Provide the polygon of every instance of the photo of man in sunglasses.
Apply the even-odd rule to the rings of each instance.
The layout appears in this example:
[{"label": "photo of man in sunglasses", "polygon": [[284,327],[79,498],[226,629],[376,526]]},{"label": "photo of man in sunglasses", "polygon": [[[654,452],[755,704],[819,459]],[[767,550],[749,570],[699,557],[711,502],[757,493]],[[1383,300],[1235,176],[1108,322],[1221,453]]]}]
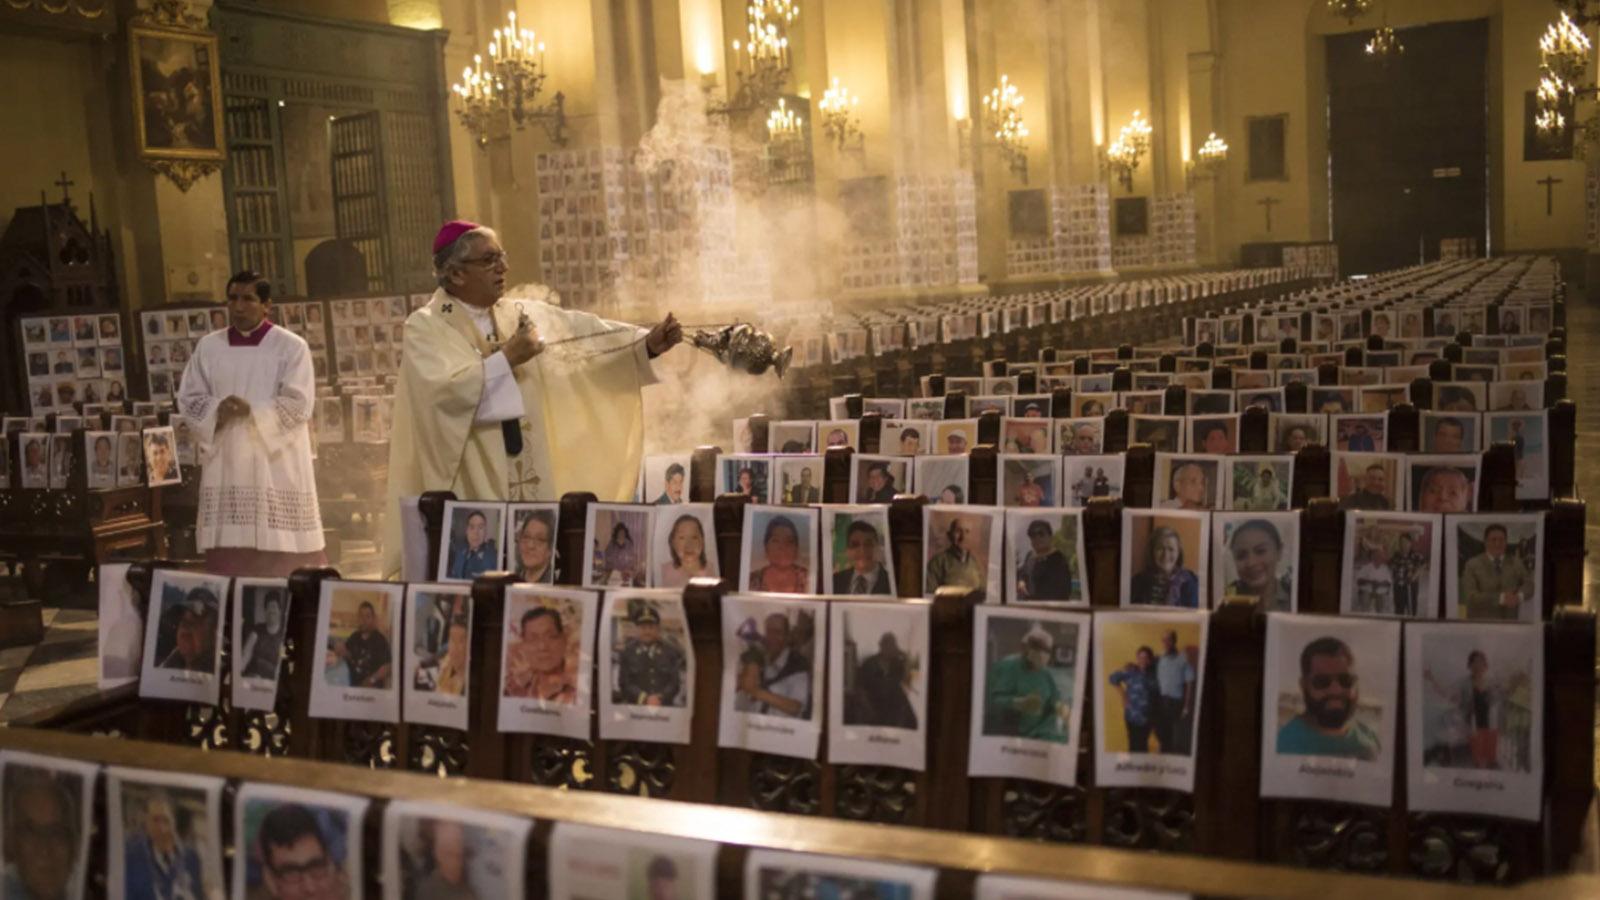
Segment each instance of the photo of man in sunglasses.
[{"label": "photo of man in sunglasses", "polygon": [[1379,736],[1371,726],[1358,720],[1359,691],[1352,650],[1343,640],[1325,635],[1306,644],[1300,655],[1300,687],[1305,707],[1281,726],[1277,734],[1277,753],[1284,754],[1347,758],[1369,761],[1377,759],[1381,744]]}]

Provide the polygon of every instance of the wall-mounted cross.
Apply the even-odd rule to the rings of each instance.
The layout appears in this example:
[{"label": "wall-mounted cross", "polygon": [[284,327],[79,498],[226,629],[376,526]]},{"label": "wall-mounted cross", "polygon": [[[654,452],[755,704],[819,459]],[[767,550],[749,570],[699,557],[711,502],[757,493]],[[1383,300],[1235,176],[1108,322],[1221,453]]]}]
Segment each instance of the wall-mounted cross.
[{"label": "wall-mounted cross", "polygon": [[1557,184],[1562,183],[1563,179],[1557,179],[1552,176],[1549,176],[1536,182],[1546,187],[1547,191],[1547,217],[1553,216],[1553,187]]},{"label": "wall-mounted cross", "polygon": [[1266,216],[1265,221],[1266,231],[1271,234],[1272,228],[1272,207],[1283,202],[1275,198],[1268,197],[1257,202],[1264,207]]},{"label": "wall-mounted cross", "polygon": [[76,183],[68,179],[65,171],[63,169],[60,179],[53,184],[62,188],[63,194],[62,204],[69,204],[69,194],[68,189]]}]

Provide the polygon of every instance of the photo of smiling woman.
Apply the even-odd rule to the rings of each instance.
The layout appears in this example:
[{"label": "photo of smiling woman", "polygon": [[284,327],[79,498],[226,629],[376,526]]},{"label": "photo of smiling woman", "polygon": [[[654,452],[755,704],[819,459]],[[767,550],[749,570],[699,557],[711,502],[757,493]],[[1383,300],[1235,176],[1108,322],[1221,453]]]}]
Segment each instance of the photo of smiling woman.
[{"label": "photo of smiling woman", "polygon": [[694,577],[720,577],[715,543],[707,538],[711,531],[711,504],[681,504],[675,515],[658,515],[654,524],[654,558],[658,560],[655,587],[683,587]]},{"label": "photo of smiling woman", "polygon": [[1202,589],[1206,579],[1206,514],[1202,512],[1172,511],[1123,510],[1123,546],[1127,548],[1122,560],[1123,606],[1157,606],[1187,608],[1203,608]]},{"label": "photo of smiling woman", "polygon": [[1216,562],[1214,574],[1213,593],[1220,603],[1242,598],[1255,598],[1264,611],[1294,612],[1296,608],[1296,563],[1298,559],[1298,513],[1285,513],[1216,513],[1213,518],[1212,529],[1214,537],[1213,558]]}]

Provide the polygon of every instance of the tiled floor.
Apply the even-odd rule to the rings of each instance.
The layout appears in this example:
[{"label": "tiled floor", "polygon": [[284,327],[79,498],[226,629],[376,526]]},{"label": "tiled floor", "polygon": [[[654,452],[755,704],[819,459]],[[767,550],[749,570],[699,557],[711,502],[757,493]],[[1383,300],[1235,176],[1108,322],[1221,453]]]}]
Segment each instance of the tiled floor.
[{"label": "tiled floor", "polygon": [[37,645],[0,651],[0,725],[54,707],[95,692],[97,679],[97,617],[95,611],[51,608],[43,612],[47,630],[44,639]]}]

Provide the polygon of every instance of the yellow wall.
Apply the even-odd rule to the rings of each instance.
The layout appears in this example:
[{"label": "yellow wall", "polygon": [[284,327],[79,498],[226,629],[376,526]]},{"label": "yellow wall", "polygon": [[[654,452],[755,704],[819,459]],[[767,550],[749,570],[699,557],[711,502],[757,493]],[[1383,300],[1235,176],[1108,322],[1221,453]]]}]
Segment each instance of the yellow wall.
[{"label": "yellow wall", "polygon": [[0,84],[38,86],[0,91],[0,167],[6,175],[0,179],[0,231],[17,207],[38,205],[43,190],[53,202],[60,200],[60,189],[54,185],[63,169],[75,184],[71,190],[81,214],[87,217],[89,193],[95,193],[100,216],[107,216],[105,191],[116,178],[111,159],[96,159],[98,146],[107,146],[109,109],[98,73],[101,57],[90,42],[65,42],[0,33]]},{"label": "yellow wall", "polygon": [[[1321,0],[1215,0],[1220,35],[1218,128],[1234,148],[1217,191],[1223,259],[1236,258],[1239,243],[1268,240],[1324,240],[1329,239],[1324,38],[1330,34],[1371,30],[1380,22],[1376,12],[1352,26],[1328,14]],[[1523,93],[1537,82],[1537,39],[1556,14],[1551,4],[1521,0],[1388,0],[1382,5],[1393,28],[1402,29],[1428,23],[1486,18],[1490,24],[1489,64],[1491,171],[1489,198],[1492,248],[1497,252],[1580,247],[1583,243],[1582,162],[1523,163]],[[1288,182],[1246,184],[1246,117],[1288,113]],[[1535,182],[1549,174],[1559,179],[1554,216],[1545,216],[1545,190]],[[1273,209],[1273,232],[1266,233],[1261,200],[1267,196],[1283,201]],[[1203,36],[1193,35],[1191,45],[1200,44]]]}]

